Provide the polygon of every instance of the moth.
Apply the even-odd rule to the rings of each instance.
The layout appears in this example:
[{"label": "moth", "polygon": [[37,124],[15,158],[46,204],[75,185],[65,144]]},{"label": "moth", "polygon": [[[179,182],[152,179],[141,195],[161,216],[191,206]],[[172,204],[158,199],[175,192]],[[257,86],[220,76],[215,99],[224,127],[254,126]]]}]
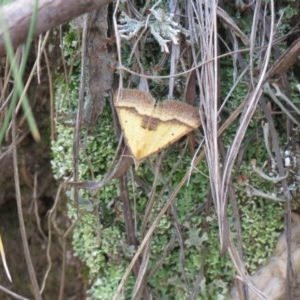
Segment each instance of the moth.
[{"label": "moth", "polygon": [[139,90],[129,89],[121,89],[115,93],[114,99],[114,103],[127,145],[137,164],[151,155],[161,151],[182,137],[200,126],[200,117],[198,109],[188,104],[174,100],[166,100],[157,104],[150,94]]}]

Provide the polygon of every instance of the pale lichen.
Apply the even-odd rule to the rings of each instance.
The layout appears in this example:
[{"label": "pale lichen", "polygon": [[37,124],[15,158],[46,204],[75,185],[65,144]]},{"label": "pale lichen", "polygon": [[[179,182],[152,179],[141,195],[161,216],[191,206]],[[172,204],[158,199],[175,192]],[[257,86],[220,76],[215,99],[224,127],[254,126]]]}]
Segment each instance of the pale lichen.
[{"label": "pale lichen", "polygon": [[141,29],[150,29],[150,32],[161,47],[162,52],[170,53],[168,43],[172,41],[176,45],[178,45],[180,40],[180,33],[187,37],[189,35],[187,30],[178,23],[174,21],[174,14],[170,13],[166,13],[163,9],[159,8],[158,10],[150,9],[151,15],[144,19],[139,21],[135,19],[130,18],[125,12],[122,12],[119,20],[120,24],[118,28],[121,38],[129,40],[138,35]]}]

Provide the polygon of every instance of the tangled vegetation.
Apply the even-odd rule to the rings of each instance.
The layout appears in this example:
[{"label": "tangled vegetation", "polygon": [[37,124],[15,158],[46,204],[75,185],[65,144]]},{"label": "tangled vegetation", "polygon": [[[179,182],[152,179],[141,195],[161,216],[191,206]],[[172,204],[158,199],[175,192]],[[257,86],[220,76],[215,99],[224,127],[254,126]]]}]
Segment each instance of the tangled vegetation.
[{"label": "tangled vegetation", "polygon": [[[218,222],[209,188],[210,184],[209,169],[206,162],[202,161],[196,167],[188,182],[180,190],[170,208],[157,225],[153,237],[149,239],[146,275],[147,283],[156,299],[187,299],[198,293],[197,299],[227,299],[234,276],[234,270],[229,255],[220,255]],[[112,299],[128,265],[136,250],[133,245],[127,245],[119,186],[114,179],[96,194],[87,190],[81,191],[77,204],[70,189],[69,216],[74,220],[79,219],[73,234],[73,245],[77,254],[86,264],[88,268],[87,280],[91,286],[88,292],[90,299]],[[245,135],[240,161],[232,171],[232,177],[241,225],[245,265],[250,273],[268,261],[278,237],[283,228],[283,204],[255,196],[249,197],[245,183],[267,193],[279,193],[279,185],[261,178],[252,168],[250,160],[255,159],[257,166],[262,166],[269,158],[266,150],[261,124],[265,117],[262,111],[257,108]],[[146,232],[190,167],[192,156],[185,139],[138,167],[134,175],[127,176],[129,198],[134,215],[135,233],[138,240],[142,240]],[[85,129],[80,133],[81,147],[79,161],[80,180],[101,180],[110,168],[118,145],[117,138],[111,138],[114,128],[109,95],[102,113],[92,133]],[[58,138],[53,144],[53,167],[57,178],[71,179],[73,167],[72,141],[74,129],[60,123],[58,127]],[[160,62],[158,58],[160,50],[158,43],[165,51],[168,44],[164,37],[158,38],[153,34],[154,38],[139,36],[142,40],[140,50],[143,54],[140,61],[146,73]],[[236,85],[224,107],[221,119],[225,121],[247,97],[248,85],[245,80]],[[222,99],[225,99],[236,82],[236,70],[227,56],[220,60],[221,88]],[[146,19],[139,23],[130,18],[124,12],[122,16],[122,34],[130,32],[124,39],[129,40],[139,34],[145,26]],[[238,122],[232,122],[222,137],[225,149],[230,147],[239,126]],[[151,93],[156,96],[167,93],[166,80],[155,79],[149,83]],[[126,299],[131,298],[136,288],[135,276],[131,274],[122,289],[122,298]],[[76,106],[78,94],[74,93],[64,104],[57,107],[58,113],[65,111],[67,104],[69,114],[76,113]],[[235,241],[239,238],[236,229],[234,206],[228,205],[227,211],[229,224]],[[126,42],[121,49],[126,67],[131,69],[135,67],[128,56],[132,55],[130,43]],[[67,53],[76,44],[78,39],[72,30],[66,33],[64,49]],[[234,15],[246,33],[252,18],[241,18],[242,10]],[[185,83],[176,78],[175,93],[179,95],[184,91]],[[125,82],[133,80],[131,84],[135,85],[139,82],[138,77],[132,78],[125,72],[122,77]],[[76,86],[78,79],[75,74],[68,85]],[[74,91],[58,80],[57,91],[63,87]],[[150,212],[145,215],[149,201],[153,201]],[[169,74],[167,64],[159,73]],[[197,132],[197,141],[202,139],[201,132]],[[283,147],[285,139],[282,134],[280,137]],[[61,99],[61,94],[57,93],[57,99]],[[183,27],[178,27],[178,34]],[[171,63],[170,57],[166,60]]]},{"label": "tangled vegetation", "polygon": [[[8,59],[1,61],[1,75],[0,122],[1,166],[8,170],[5,158],[13,165],[13,171],[6,172],[7,182],[14,180],[13,196],[9,195],[1,177],[0,204],[2,198],[16,198],[25,257],[30,280],[30,290],[39,300],[50,282],[48,274],[61,268],[60,288],[55,281],[59,300],[66,296],[64,288],[68,274],[68,263],[75,261],[73,253],[84,265],[78,280],[87,289],[75,295],[89,299],[229,299],[233,294],[242,299],[249,297],[263,297],[251,279],[270,262],[283,257],[283,265],[294,257],[294,249],[300,242],[293,235],[292,216],[299,214],[299,176],[300,169],[299,132],[300,125],[298,55],[300,51],[299,24],[300,4],[293,0],[269,1],[160,1],[103,1],[97,9],[41,36],[35,45],[36,59],[31,52],[31,40],[34,36],[38,1],[36,1],[28,40],[23,50],[15,53],[8,34],[3,34]],[[129,116],[134,116],[133,124],[143,131],[157,131],[158,123],[172,127],[167,147],[157,139],[150,155],[137,159],[128,140],[148,142],[141,145],[154,145],[149,135],[126,134],[122,121],[129,123]],[[37,161],[29,138],[26,147],[31,155],[24,155],[18,147],[31,133],[33,140],[47,144],[51,138],[51,166],[58,188],[54,185],[48,198],[48,180],[41,177],[51,172],[43,169],[44,158]],[[40,271],[36,272],[30,256],[29,246],[22,209],[26,205],[33,218],[46,261]],[[292,299],[291,292],[299,282],[300,274],[291,262],[280,280],[286,282],[285,299]],[[49,85],[47,96],[35,98],[33,78]],[[150,96],[158,103],[167,100],[171,121],[163,114],[154,114],[163,104],[155,105]],[[131,92],[124,108],[116,105],[125,89]],[[196,119],[196,125],[185,124],[177,116],[186,108],[185,120]],[[278,238],[285,241],[284,230],[287,242],[280,253],[274,254]],[[9,280],[10,275],[0,237],[0,254]],[[55,239],[62,257],[56,261],[57,253],[52,252]],[[173,127],[180,127],[186,135],[174,136]],[[41,115],[35,118],[46,106],[50,121]],[[36,105],[42,99],[49,99],[49,106]],[[21,197],[26,187],[29,192],[27,203]],[[129,98],[135,95],[145,96],[149,101]],[[68,237],[72,240],[72,250],[67,252]],[[38,128],[47,122],[47,128],[40,134]],[[122,108],[126,117],[123,121],[119,113]],[[66,213],[58,206],[65,202]],[[167,140],[165,131],[158,137]],[[23,176],[24,183],[19,183],[18,178]],[[25,118],[18,109],[22,106]],[[29,107],[35,101],[34,110]]]}]

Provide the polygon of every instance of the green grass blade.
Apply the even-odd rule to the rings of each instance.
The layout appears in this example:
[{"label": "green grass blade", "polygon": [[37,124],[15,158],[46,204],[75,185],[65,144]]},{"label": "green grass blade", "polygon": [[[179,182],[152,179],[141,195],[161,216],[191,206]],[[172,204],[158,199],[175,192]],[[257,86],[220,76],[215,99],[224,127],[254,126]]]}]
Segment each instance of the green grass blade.
[{"label": "green grass blade", "polygon": [[21,100],[23,111],[28,123],[31,132],[35,140],[40,140],[40,136],[37,125],[33,116],[29,103],[28,99],[26,95],[22,96],[24,89],[22,79],[25,69],[30,50],[31,41],[32,41],[34,33],[34,29],[36,21],[38,2],[38,0],[36,0],[35,5],[32,16],[29,30],[27,38],[25,45],[25,49],[19,69],[16,63],[16,60],[13,47],[5,21],[5,18],[1,18],[1,25],[3,29],[6,51],[11,67],[14,80],[14,91],[11,102],[9,106],[8,110],[3,122],[3,125],[0,131],[0,145],[1,145],[5,135],[10,120],[18,98],[23,97],[19,100]]}]

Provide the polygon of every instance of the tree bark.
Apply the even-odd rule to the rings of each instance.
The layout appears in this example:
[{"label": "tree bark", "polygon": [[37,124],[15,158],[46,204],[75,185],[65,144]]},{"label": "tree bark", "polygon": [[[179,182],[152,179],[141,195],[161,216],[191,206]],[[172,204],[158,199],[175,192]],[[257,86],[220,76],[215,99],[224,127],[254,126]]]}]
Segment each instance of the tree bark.
[{"label": "tree bark", "polygon": [[[35,29],[35,36],[36,36],[56,26],[64,23],[80,15],[93,10],[112,1],[110,0],[40,0],[38,3],[37,19]],[[13,46],[16,47],[25,42],[29,29],[30,21],[35,4],[35,0],[18,0],[10,4],[4,6],[0,8],[0,19],[4,20],[9,31]],[[3,27],[2,22],[0,22],[0,57],[6,53],[3,35],[4,30]]]}]

